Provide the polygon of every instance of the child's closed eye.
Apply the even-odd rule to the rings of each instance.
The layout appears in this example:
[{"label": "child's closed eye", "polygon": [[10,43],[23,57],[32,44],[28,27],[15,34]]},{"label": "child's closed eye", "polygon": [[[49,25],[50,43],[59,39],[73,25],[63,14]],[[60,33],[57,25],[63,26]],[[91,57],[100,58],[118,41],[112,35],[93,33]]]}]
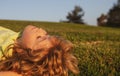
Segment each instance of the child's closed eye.
[{"label": "child's closed eye", "polygon": [[38,36],[37,39],[41,38],[41,36]]}]

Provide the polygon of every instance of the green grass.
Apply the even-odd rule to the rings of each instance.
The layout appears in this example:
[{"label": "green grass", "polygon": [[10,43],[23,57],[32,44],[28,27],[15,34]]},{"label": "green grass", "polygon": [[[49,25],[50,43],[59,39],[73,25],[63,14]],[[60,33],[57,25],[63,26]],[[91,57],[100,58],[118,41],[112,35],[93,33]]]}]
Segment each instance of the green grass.
[{"label": "green grass", "polygon": [[[4,20],[0,20],[0,26],[2,26],[13,30],[19,32],[17,31],[23,30],[24,27],[30,24],[43,28],[49,32],[49,33],[53,35],[57,35],[61,36],[66,39],[70,40],[74,45],[74,47],[73,51],[76,57],[78,58],[79,62],[79,66],[80,74],[76,76],[120,76],[120,28],[101,27],[90,26],[77,24],[63,23],[47,22],[23,21],[14,21]],[[74,76],[71,72],[69,76]]]}]

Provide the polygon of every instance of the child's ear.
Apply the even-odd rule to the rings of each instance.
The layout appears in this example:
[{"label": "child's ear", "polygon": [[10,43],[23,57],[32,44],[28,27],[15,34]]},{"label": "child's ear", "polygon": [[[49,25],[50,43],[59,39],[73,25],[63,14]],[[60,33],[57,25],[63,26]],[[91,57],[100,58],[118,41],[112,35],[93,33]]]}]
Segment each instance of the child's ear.
[{"label": "child's ear", "polygon": [[68,40],[65,40],[61,41],[60,45],[62,50],[64,50],[64,52],[68,52],[69,51],[73,48],[73,44],[69,41]]},{"label": "child's ear", "polygon": [[59,37],[53,36],[51,36],[50,39],[54,46],[57,45],[59,45],[60,41],[61,41]]},{"label": "child's ear", "polygon": [[51,39],[50,39],[54,46],[59,46],[60,48],[61,49],[65,52],[69,51],[73,48],[73,44],[71,42],[60,37],[52,36]]}]

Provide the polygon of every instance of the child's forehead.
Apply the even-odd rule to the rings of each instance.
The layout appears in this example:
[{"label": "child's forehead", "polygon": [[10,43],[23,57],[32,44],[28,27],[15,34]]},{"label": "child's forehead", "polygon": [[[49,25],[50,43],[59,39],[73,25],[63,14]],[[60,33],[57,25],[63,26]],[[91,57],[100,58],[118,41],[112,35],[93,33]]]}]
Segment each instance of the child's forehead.
[{"label": "child's forehead", "polygon": [[46,30],[42,29],[44,28],[35,27],[37,26],[27,25],[29,26],[25,27],[24,32],[27,31],[28,32],[35,31],[33,32],[37,31],[39,33],[43,34],[47,34]]}]

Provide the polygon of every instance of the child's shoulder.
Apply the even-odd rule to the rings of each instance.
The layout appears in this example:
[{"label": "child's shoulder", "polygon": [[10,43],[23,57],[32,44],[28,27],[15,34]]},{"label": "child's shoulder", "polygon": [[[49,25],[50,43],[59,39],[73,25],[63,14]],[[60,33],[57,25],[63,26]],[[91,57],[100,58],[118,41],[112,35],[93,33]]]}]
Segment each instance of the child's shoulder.
[{"label": "child's shoulder", "polygon": [[18,37],[19,33],[17,33],[11,30],[0,26],[0,57],[1,59],[2,51],[1,53],[2,49],[4,51],[7,47],[8,46],[11,44],[13,44],[15,39]]},{"label": "child's shoulder", "polygon": [[0,31],[4,31],[2,30],[6,31],[4,30],[9,31],[13,31],[9,29],[4,27],[0,26]]},{"label": "child's shoulder", "polygon": [[6,28],[0,26],[0,47],[2,44],[3,43],[7,42],[5,41],[10,42],[7,40],[11,40],[10,41],[16,38],[17,36],[18,38],[18,33]]}]

